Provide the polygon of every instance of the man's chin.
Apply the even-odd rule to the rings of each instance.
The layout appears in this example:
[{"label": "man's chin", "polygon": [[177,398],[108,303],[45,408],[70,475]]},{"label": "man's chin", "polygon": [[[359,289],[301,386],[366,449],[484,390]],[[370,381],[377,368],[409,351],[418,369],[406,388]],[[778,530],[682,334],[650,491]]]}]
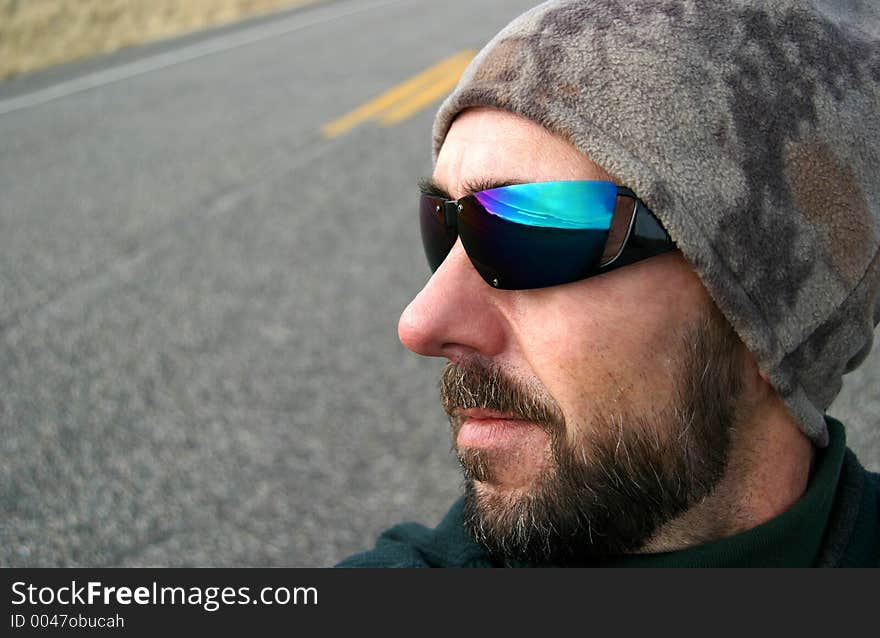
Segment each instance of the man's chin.
[{"label": "man's chin", "polygon": [[495,491],[528,489],[552,464],[551,438],[546,431],[534,424],[500,425],[476,425],[466,422],[456,434],[456,448],[466,477],[481,485],[483,489]]}]

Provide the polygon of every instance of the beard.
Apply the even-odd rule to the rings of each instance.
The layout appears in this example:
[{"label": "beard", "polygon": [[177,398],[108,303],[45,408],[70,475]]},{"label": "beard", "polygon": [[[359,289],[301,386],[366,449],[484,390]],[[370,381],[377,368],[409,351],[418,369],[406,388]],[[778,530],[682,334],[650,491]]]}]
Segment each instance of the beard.
[{"label": "beard", "polygon": [[[453,445],[463,469],[465,488],[465,526],[494,559],[553,565],[587,564],[640,550],[662,526],[710,495],[726,471],[743,385],[743,345],[719,311],[713,307],[682,332],[672,359],[681,373],[671,398],[653,412],[636,414],[623,409],[598,412],[570,443],[565,419],[556,401],[540,389],[520,382],[489,362],[477,359],[448,364],[441,378],[441,398],[452,427]],[[537,424],[549,434],[551,458],[526,489],[504,491],[485,488],[507,459],[477,448],[457,448],[457,436],[464,419],[453,413],[470,407],[496,410]]]}]

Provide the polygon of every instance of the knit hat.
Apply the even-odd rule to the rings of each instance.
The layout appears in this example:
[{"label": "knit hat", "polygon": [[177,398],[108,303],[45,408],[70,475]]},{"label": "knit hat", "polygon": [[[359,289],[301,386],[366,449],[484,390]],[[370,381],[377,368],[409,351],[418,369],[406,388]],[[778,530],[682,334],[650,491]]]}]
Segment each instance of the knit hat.
[{"label": "knit hat", "polygon": [[824,448],[828,435],[823,414],[841,388],[842,375],[856,368],[869,353],[880,307],[880,3],[863,0],[678,1],[670,0],[556,0],[542,4],[514,20],[477,55],[437,114],[432,137],[435,160],[454,117],[468,106],[496,107],[527,118],[560,135],[640,196],[658,217],[772,383],[805,434]]}]

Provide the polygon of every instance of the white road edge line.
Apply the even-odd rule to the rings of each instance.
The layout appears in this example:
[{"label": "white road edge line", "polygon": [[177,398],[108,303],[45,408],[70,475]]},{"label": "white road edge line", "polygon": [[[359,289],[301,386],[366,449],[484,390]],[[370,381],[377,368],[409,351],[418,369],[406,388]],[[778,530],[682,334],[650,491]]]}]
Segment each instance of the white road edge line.
[{"label": "white road edge line", "polygon": [[256,27],[133,62],[95,72],[36,91],[0,101],[0,115],[44,104],[51,101],[210,55],[230,50],[377,8],[398,3],[403,0],[377,0],[367,3],[336,9],[334,5],[324,8],[316,7],[322,14],[309,17],[299,14],[277,23]]}]

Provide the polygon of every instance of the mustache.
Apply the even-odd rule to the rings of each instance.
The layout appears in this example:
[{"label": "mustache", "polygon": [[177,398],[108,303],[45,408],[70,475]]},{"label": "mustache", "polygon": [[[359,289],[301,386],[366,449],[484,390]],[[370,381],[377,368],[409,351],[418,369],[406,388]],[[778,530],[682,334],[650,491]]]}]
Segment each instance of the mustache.
[{"label": "mustache", "polygon": [[461,362],[449,362],[445,367],[441,376],[440,386],[442,407],[452,420],[459,410],[477,408],[498,411],[516,418],[531,421],[544,426],[552,432],[564,432],[564,418],[561,409],[551,396],[514,378],[497,365],[477,360],[469,360]]}]

